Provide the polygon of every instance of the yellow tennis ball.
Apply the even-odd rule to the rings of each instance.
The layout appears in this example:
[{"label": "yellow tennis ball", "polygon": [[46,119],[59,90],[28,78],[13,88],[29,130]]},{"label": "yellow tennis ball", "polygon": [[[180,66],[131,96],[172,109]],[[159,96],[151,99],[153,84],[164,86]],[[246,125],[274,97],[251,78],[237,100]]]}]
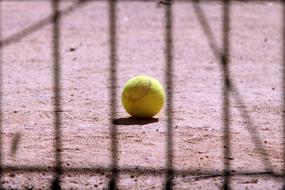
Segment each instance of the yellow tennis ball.
[{"label": "yellow tennis ball", "polygon": [[131,115],[135,117],[145,118],[152,117],[160,111],[163,106],[165,98],[165,92],[163,87],[158,80],[148,76],[143,75],[139,75],[134,77],[127,81],[122,92],[122,96],[121,97],[123,106],[127,112]]}]

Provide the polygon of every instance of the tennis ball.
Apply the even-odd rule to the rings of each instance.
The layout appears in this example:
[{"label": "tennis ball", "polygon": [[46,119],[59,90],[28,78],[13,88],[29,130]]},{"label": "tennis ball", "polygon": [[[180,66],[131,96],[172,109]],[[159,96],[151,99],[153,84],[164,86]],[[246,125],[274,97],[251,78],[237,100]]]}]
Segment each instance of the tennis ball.
[{"label": "tennis ball", "polygon": [[143,75],[139,75],[134,77],[127,81],[123,89],[121,98],[123,106],[127,112],[131,115],[135,117],[144,118],[149,118],[154,116],[160,111],[163,106],[165,98],[165,92],[163,87],[158,80],[148,76]]}]

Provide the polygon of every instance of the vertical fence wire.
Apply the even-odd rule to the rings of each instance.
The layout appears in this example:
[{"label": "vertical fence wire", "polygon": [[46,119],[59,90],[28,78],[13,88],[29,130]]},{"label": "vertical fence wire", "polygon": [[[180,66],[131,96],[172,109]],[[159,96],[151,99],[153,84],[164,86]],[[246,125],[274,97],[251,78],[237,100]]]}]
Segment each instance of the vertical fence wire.
[{"label": "vertical fence wire", "polygon": [[223,131],[224,135],[223,139],[224,143],[224,189],[226,190],[230,188],[230,156],[231,152],[230,147],[230,112],[229,101],[230,83],[229,68],[230,46],[229,42],[230,44],[229,34],[230,24],[229,11],[230,0],[223,0],[223,52],[221,55],[221,62],[223,77],[223,127],[224,125]]},{"label": "vertical fence wire", "polygon": [[2,136],[3,132],[2,130],[3,126],[2,122],[3,116],[2,102],[3,98],[3,78],[3,60],[2,53],[3,49],[2,44],[2,0],[0,0],[0,43],[1,41],[0,48],[0,189],[3,189],[2,183],[3,171],[3,140]]},{"label": "vertical fence wire", "polygon": [[281,21],[282,25],[282,81],[281,79],[282,87],[282,101],[283,105],[282,116],[283,137],[283,174],[283,190],[285,190],[285,0],[283,0],[281,1],[282,5],[282,17]]},{"label": "vertical fence wire", "polygon": [[172,77],[173,69],[173,49],[172,28],[172,21],[173,23],[172,14],[172,5],[171,0],[168,0],[168,4],[165,5],[165,46],[166,50],[165,59],[166,64],[165,75],[166,82],[167,102],[167,107],[166,111],[167,119],[167,150],[166,155],[167,161],[166,165],[167,169],[166,178],[166,185],[165,189],[169,190],[172,189],[173,167],[173,119],[172,115],[173,105],[173,80],[172,82],[173,76]]},{"label": "vertical fence wire", "polygon": [[109,0],[109,48],[110,74],[110,92],[109,96],[111,100],[110,108],[111,116],[110,120],[111,130],[111,142],[112,166],[111,173],[112,171],[112,176],[109,185],[109,190],[113,190],[117,188],[118,174],[118,159],[117,130],[116,125],[113,123],[116,118],[117,105],[116,100],[117,95],[116,91],[117,83],[117,60],[116,62],[117,56],[117,44],[116,27],[117,21],[116,16],[116,0]]},{"label": "vertical fence wire", "polygon": [[61,77],[60,54],[60,22],[59,1],[61,0],[52,0],[51,2],[52,8],[52,12],[53,16],[52,21],[52,43],[53,53],[52,51],[53,66],[52,70],[53,74],[53,94],[54,98],[53,103],[54,119],[53,123],[54,127],[54,132],[55,164],[55,178],[52,185],[52,189],[60,189],[60,177],[62,173],[62,160],[61,156],[62,144],[61,137],[62,139],[61,126],[61,110],[62,112],[61,105]]}]

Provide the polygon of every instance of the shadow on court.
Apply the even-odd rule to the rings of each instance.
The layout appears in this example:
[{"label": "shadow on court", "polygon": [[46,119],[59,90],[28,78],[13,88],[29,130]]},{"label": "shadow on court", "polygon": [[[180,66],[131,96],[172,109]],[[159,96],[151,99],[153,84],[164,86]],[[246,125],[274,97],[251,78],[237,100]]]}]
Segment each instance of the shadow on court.
[{"label": "shadow on court", "polygon": [[145,125],[158,122],[160,120],[156,118],[141,118],[129,117],[127,118],[122,118],[114,119],[113,122],[114,125]]}]

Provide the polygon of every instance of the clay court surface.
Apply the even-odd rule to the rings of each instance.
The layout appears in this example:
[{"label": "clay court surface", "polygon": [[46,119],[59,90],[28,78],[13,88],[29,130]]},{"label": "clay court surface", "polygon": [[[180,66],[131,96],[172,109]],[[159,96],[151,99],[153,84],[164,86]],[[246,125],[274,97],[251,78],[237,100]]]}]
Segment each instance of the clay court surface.
[{"label": "clay court surface", "polygon": [[[238,93],[231,93],[230,103],[231,117],[231,172],[260,172],[271,166],[274,172],[281,172],[284,161],[282,157],[282,74],[281,70],[282,56],[282,5],[278,3],[234,2],[231,8],[231,22],[230,41],[231,45],[230,70],[231,78]],[[47,22],[20,36],[21,31],[48,18],[52,13],[51,3],[47,1],[1,2],[2,10],[2,38],[4,42],[2,50],[2,109],[3,165],[8,166],[42,168],[52,169],[55,163],[53,93],[53,67],[52,22]],[[110,105],[110,56],[108,3],[104,1],[92,1],[79,4],[75,1],[60,3],[62,11],[74,7],[60,18],[60,49],[62,109],[60,113],[62,121],[62,164],[64,168],[107,168],[111,166]],[[173,165],[176,170],[193,171],[193,176],[177,176],[173,177],[174,189],[220,189],[223,184],[223,177],[208,177],[195,179],[194,176],[217,171],[222,172],[224,168],[222,104],[222,72],[217,58],[210,47],[204,31],[190,2],[175,2],[173,6],[173,45],[174,49],[173,66],[173,138],[174,156]],[[116,125],[118,133],[118,165],[123,168],[135,168],[163,169],[166,165],[166,136],[167,116],[165,107],[153,120],[140,121],[129,119],[121,104],[120,96],[124,83],[130,78],[138,74],[146,74],[156,78],[166,87],[165,40],[165,6],[157,7],[155,2],[126,2],[118,2],[117,11],[117,102]],[[49,189],[54,173],[45,171],[31,172],[5,172],[2,182],[3,187],[10,189]],[[62,174],[61,182],[63,189],[106,189],[110,176],[108,172],[87,172],[81,171]],[[166,175],[147,175],[124,173],[120,175],[119,189],[161,189]],[[267,175],[235,176],[231,179],[232,189],[278,189],[282,187],[282,180]],[[208,20],[218,47],[222,47],[222,4],[215,2],[201,3],[201,7]],[[260,154],[255,147],[256,142],[249,127],[249,123],[243,119],[241,113],[248,113],[260,139],[259,145],[263,146],[266,151]],[[238,102],[236,97],[240,97],[243,102]]]}]

